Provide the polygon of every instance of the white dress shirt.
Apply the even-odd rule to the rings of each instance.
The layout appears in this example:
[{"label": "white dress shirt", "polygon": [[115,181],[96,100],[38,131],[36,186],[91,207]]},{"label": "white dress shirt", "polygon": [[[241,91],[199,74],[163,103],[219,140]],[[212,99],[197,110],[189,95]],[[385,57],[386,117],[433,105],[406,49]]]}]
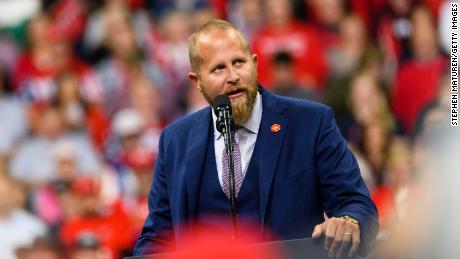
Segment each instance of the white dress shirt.
[{"label": "white dress shirt", "polygon": [[[250,119],[245,123],[235,132],[235,139],[238,144],[240,149],[241,154],[242,172],[244,177],[246,173],[252,156],[255,145],[262,116],[262,99],[260,93],[257,93],[255,101],[254,106]],[[215,155],[218,174],[219,181],[222,187],[223,183],[222,176],[223,175],[222,162],[222,157],[225,146],[224,139],[223,135],[217,130],[215,123],[217,119],[216,115],[212,112],[214,132],[214,139]]]}]

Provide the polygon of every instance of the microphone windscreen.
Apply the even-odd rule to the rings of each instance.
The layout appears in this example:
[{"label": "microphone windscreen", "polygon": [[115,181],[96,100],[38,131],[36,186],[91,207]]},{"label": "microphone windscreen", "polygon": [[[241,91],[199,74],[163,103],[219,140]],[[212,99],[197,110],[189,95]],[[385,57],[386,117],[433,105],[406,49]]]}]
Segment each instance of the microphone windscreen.
[{"label": "microphone windscreen", "polygon": [[231,102],[228,96],[226,95],[219,95],[214,99],[213,106],[214,112],[218,117],[218,109],[220,109],[225,108],[229,110],[231,115],[232,110],[231,103]]}]

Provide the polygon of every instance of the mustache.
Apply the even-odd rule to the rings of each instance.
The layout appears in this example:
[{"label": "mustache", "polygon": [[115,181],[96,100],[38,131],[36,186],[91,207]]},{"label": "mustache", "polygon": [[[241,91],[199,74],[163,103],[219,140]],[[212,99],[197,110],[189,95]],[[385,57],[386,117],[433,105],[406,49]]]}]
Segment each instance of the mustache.
[{"label": "mustache", "polygon": [[241,85],[239,86],[233,87],[226,90],[224,93],[226,95],[234,94],[234,93],[242,91],[247,91],[248,87],[245,85]]}]

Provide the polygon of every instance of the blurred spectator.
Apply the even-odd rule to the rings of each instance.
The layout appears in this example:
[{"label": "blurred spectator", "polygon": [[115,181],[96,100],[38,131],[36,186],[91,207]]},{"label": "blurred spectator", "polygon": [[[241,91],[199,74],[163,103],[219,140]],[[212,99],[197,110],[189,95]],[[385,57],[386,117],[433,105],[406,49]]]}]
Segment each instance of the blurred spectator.
[{"label": "blurred spectator", "polygon": [[[137,196],[138,186],[138,180],[134,170],[135,167],[153,166],[154,159],[156,154],[154,150],[152,150],[150,145],[155,138],[145,140],[145,137],[149,135],[145,122],[141,114],[134,109],[125,109],[120,111],[114,116],[112,124],[112,134],[107,146],[106,152],[108,160],[113,168],[117,186],[117,199],[132,199]],[[150,175],[153,173],[153,169],[149,174]]]},{"label": "blurred spectator", "polygon": [[152,58],[163,68],[164,76],[168,76],[168,87],[171,92],[179,91],[183,89],[188,80],[185,76],[190,69],[190,65],[188,59],[188,36],[190,33],[190,25],[187,21],[189,20],[189,16],[185,13],[177,11],[172,11],[167,13],[161,18],[159,31],[160,36],[152,47]]},{"label": "blurred spectator", "polygon": [[178,10],[183,12],[192,13],[197,10],[207,9],[211,12],[214,13],[213,17],[225,18],[227,10],[227,0],[182,0],[160,1],[151,1],[147,0],[145,3],[151,12],[154,17],[160,17],[169,11],[174,10]]},{"label": "blurred spectator", "polygon": [[[190,19],[188,23],[191,25],[191,29],[192,31],[196,29],[208,21],[212,19],[216,19],[223,16],[218,12],[221,11],[214,7],[206,4],[202,4],[204,5],[198,5],[195,9],[191,10],[190,11]],[[226,0],[210,0],[210,2],[224,2],[228,0]]]},{"label": "blurred spectator", "polygon": [[71,72],[83,77],[89,68],[74,56],[72,43],[65,36],[56,31],[54,27],[55,26],[53,18],[44,13],[32,19],[28,26],[28,31],[29,49],[23,53],[18,62],[13,75],[13,88],[19,93],[28,101],[37,103],[50,103],[56,94],[56,87],[55,76],[65,72]]},{"label": "blurred spectator", "polygon": [[339,29],[339,36],[337,45],[328,52],[329,70],[328,80],[334,81],[338,78],[343,78],[351,74],[356,71],[365,52],[369,48],[367,38],[365,25],[359,16],[354,14],[350,14],[343,19],[338,25]]},{"label": "blurred spectator", "polygon": [[92,9],[88,16],[82,40],[80,51],[83,57],[91,63],[95,64],[99,62],[110,54],[108,51],[107,39],[111,24],[115,20],[126,19],[132,22],[135,37],[138,44],[143,44],[146,37],[151,26],[150,25],[146,10],[132,6],[137,2],[143,2],[141,1],[128,1],[112,0],[110,1],[87,1],[86,5],[88,9]]},{"label": "blurred spectator", "polygon": [[39,111],[36,120],[32,122],[33,128],[36,129],[35,134],[24,141],[13,156],[11,162],[10,168],[13,177],[22,182],[34,186],[41,185],[55,178],[56,174],[56,166],[54,162],[54,150],[56,145],[62,141],[72,142],[75,147],[78,157],[77,164],[80,171],[91,174],[95,174],[99,168],[99,163],[95,151],[88,138],[85,134],[73,133],[64,132],[61,119],[58,110],[54,107],[50,106],[46,106]]},{"label": "blurred spectator", "polygon": [[317,95],[315,94],[313,89],[299,85],[295,78],[294,71],[294,66],[292,58],[290,54],[286,52],[280,52],[275,54],[274,59],[273,72],[273,84],[271,88],[274,92],[278,94],[295,98],[315,100],[319,99]]},{"label": "blurred spectator", "polygon": [[[145,128],[145,121],[139,112],[133,109],[125,109],[118,112],[114,117],[112,124],[113,137],[117,139],[121,149],[121,157],[125,157],[125,153],[126,154],[139,148],[143,145],[140,141]],[[141,149],[147,150],[145,147]]]},{"label": "blurred spectator", "polygon": [[264,5],[265,23],[258,31],[252,43],[253,50],[259,57],[258,62],[259,80],[262,85],[269,86],[273,84],[273,77],[271,71],[273,71],[273,57],[277,52],[284,51],[289,53],[293,58],[295,77],[298,82],[305,86],[313,86],[317,89],[322,89],[327,72],[327,62],[325,58],[323,50],[317,41],[317,35],[305,25],[294,20],[291,7],[289,0],[267,0]]},{"label": "blurred spectator", "polygon": [[7,88],[7,82],[4,71],[0,68],[0,120],[3,124],[0,128],[0,160],[3,156],[6,158],[10,156],[16,146],[19,142],[19,140],[25,136],[27,130],[26,113],[26,106],[20,101],[18,97],[10,94],[6,92]]},{"label": "blurred spectator", "polygon": [[439,52],[437,44],[436,29],[433,18],[427,9],[419,5],[413,12],[411,16],[413,32],[411,35],[411,46],[414,54],[412,58],[405,63],[399,68],[394,82],[394,86],[392,94],[392,107],[396,117],[402,125],[405,133],[409,134],[413,133],[415,123],[420,112],[425,105],[434,100],[438,91],[439,81],[441,75],[446,65],[446,60]]},{"label": "blurred spectator", "polygon": [[63,121],[63,125],[66,131],[77,132],[87,132],[91,138],[94,145],[99,149],[101,148],[108,134],[109,126],[108,128],[109,121],[107,117],[103,112],[101,107],[96,103],[91,103],[84,99],[82,95],[82,83],[79,77],[72,73],[65,73],[56,78],[57,86],[57,90],[56,97],[54,101],[59,111]]},{"label": "blurred spectator", "polygon": [[[376,65],[379,72],[381,70],[379,60],[376,60],[373,48],[370,45],[367,38],[365,25],[360,17],[355,14],[349,14],[339,23],[339,37],[337,45],[329,50],[327,55],[330,69],[326,85],[326,101],[335,111],[339,127],[344,128],[349,122],[347,121],[350,111],[347,106],[347,99],[350,89],[350,84],[353,78],[358,72],[366,70],[370,74]],[[380,79],[380,74],[372,74],[376,79]]]},{"label": "blurred spectator", "polygon": [[[144,221],[148,213],[148,196],[152,181],[155,158],[157,153],[158,143],[162,127],[161,122],[146,118],[149,113],[142,113],[141,106],[134,106],[139,109],[126,109],[119,112],[115,115],[112,126],[115,140],[119,149],[112,163],[114,167],[118,184],[120,185],[119,198],[123,203],[125,209],[133,221],[133,229],[137,235],[140,231]],[[136,105],[140,105],[144,104],[150,106],[154,103],[146,102],[152,99],[152,88],[141,84],[134,88],[137,92],[134,93],[133,99],[140,98]],[[159,123],[159,124],[152,124],[152,122]],[[154,109],[149,110],[154,112]]]},{"label": "blurred spectator", "polygon": [[58,240],[53,240],[48,237],[39,237],[34,240],[33,244],[27,246],[21,247],[15,251],[18,259],[34,259],[38,258],[43,259],[60,259],[65,257],[64,247],[60,244]]},{"label": "blurred spectator", "polygon": [[327,51],[332,48],[336,47],[339,43],[339,34],[338,34],[340,22],[341,22],[345,14],[345,4],[348,2],[357,2],[355,1],[331,0],[306,0],[307,4],[311,11],[312,16],[311,18],[313,27],[318,38],[318,41],[321,47]]},{"label": "blurred spectator", "polygon": [[148,47],[150,59],[158,64],[162,69],[162,75],[165,87],[162,92],[163,100],[162,112],[170,117],[178,115],[181,111],[177,110],[177,105],[180,100],[184,98],[184,89],[188,86],[189,82],[185,75],[190,71],[190,66],[188,58],[188,37],[192,28],[190,22],[191,16],[184,12],[176,11],[171,11],[164,14],[161,18],[157,34],[154,34]]},{"label": "blurred spectator", "polygon": [[146,78],[141,78],[133,83],[130,93],[130,100],[131,106],[142,118],[144,126],[143,127],[143,133],[141,139],[145,149],[156,156],[158,149],[159,139],[162,131],[167,122],[164,121],[162,114],[163,105],[164,101],[158,89],[153,85],[151,81]]},{"label": "blurred spectator", "polygon": [[360,71],[368,73],[373,77],[387,90],[392,87],[392,80],[394,73],[392,66],[392,64],[388,63],[380,49],[373,45],[368,48],[364,54],[361,59],[360,66]]},{"label": "blurred spectator", "polygon": [[[62,222],[79,215],[77,199],[72,191],[72,186],[82,178],[88,177],[81,173],[77,166],[77,161],[78,155],[76,151],[75,146],[68,142],[62,142],[57,144],[55,152],[55,160],[57,172],[56,178],[48,182],[48,184],[38,189],[34,194],[32,201],[32,207],[37,214],[54,230],[58,230]],[[122,184],[115,173],[111,168],[105,166],[97,172],[97,177],[100,188],[100,201],[103,206],[111,206],[122,198],[123,193]],[[134,185],[135,179],[130,179],[130,186]],[[133,193],[136,191],[130,191]]]},{"label": "blurred spectator", "polygon": [[436,98],[431,102],[424,106],[420,113],[416,123],[413,136],[414,144],[417,145],[419,140],[423,137],[425,129],[431,125],[438,123],[441,121],[447,124],[450,117],[451,86],[450,75],[451,77],[449,66],[444,71],[442,76],[440,80],[440,84]]},{"label": "blurred spectator", "polygon": [[79,212],[79,216],[65,220],[61,229],[60,236],[66,245],[71,246],[77,242],[84,234],[91,233],[100,241],[101,246],[110,251],[111,258],[119,258],[123,251],[129,249],[134,237],[130,221],[128,217],[119,206],[103,206],[100,197],[100,183],[92,177],[83,177],[74,182],[72,189],[77,197],[77,204]]},{"label": "blurred spectator", "polygon": [[345,128],[345,135],[349,141],[357,147],[368,161],[373,172],[379,183],[383,169],[388,142],[395,127],[393,118],[388,106],[388,102],[382,89],[371,75],[367,73],[363,73],[357,75],[353,80],[348,98],[352,112],[349,126]]},{"label": "blurred spectator", "polygon": [[[348,96],[347,97],[354,121],[363,127],[377,123],[382,123],[386,128],[393,129],[394,127],[394,122],[389,108],[388,101],[383,88],[378,83],[376,79],[369,73],[363,72],[356,75],[351,82],[351,88]],[[353,130],[346,135],[353,141]]]},{"label": "blurred spectator", "polygon": [[73,143],[67,142],[61,142],[55,145],[54,158],[56,166],[56,177],[46,185],[37,189],[32,200],[32,206],[37,215],[49,225],[54,228],[60,227],[58,226],[65,218],[74,217],[77,213],[75,209],[75,200],[71,193],[71,188],[74,182],[79,176],[82,173],[78,171],[77,162],[77,152]]},{"label": "blurred spectator", "polygon": [[118,11],[114,13],[112,19],[107,21],[106,27],[107,27],[106,38],[111,54],[111,56],[103,60],[97,65],[95,70],[98,84],[94,85],[99,90],[86,89],[98,93],[90,99],[92,100],[101,103],[104,109],[105,113],[111,117],[119,110],[128,106],[128,100],[126,97],[132,82],[141,77],[146,76],[155,83],[156,86],[162,86],[162,80],[163,78],[157,65],[145,59],[143,51],[140,46],[135,37],[133,25],[128,14],[122,9],[117,9]]},{"label": "blurred spectator", "polygon": [[131,195],[126,195],[123,198],[123,205],[124,209],[132,220],[133,233],[136,237],[140,234],[143,225],[149,213],[148,206],[148,198],[153,177],[153,171],[155,163],[152,163],[152,159],[150,156],[146,156],[142,154],[131,154],[135,156],[128,160],[128,164],[133,172],[134,179],[133,183],[134,191]]},{"label": "blurred spectator", "polygon": [[13,72],[12,80],[14,89],[18,92],[22,91],[31,99],[35,101],[49,101],[52,97],[55,90],[55,86],[52,77],[56,71],[53,63],[54,55],[52,46],[50,41],[51,19],[48,15],[42,13],[33,18],[28,24],[27,31],[27,36],[29,43],[29,49],[21,55]]},{"label": "blurred spectator", "polygon": [[71,246],[70,251],[70,259],[110,259],[110,252],[101,247],[100,240],[99,242],[98,238],[93,234],[89,232],[88,233],[84,233],[79,236],[75,243]]},{"label": "blurred spectator", "polygon": [[410,20],[410,17],[413,6],[413,0],[391,0],[386,2],[379,17],[378,34],[380,46],[386,57],[394,62],[404,61],[406,59],[410,56],[410,37],[412,33],[413,26]]},{"label": "blurred spectator", "polygon": [[86,120],[85,119],[85,104],[82,99],[80,93],[80,82],[78,78],[72,74],[68,73],[64,74],[57,78],[57,85],[56,104],[58,107],[63,123],[63,127],[68,130],[73,131],[80,131],[84,129]]},{"label": "blurred spectator", "polygon": [[256,32],[262,24],[263,17],[262,16],[263,9],[262,8],[262,0],[237,0],[235,1],[230,1],[229,5],[231,5],[229,8],[229,21],[236,26],[241,31],[248,42],[252,42]]},{"label": "blurred spectator", "polygon": [[379,212],[380,234],[380,238],[386,238],[390,229],[406,212],[407,206],[410,201],[408,200],[409,194],[416,191],[413,174],[411,149],[407,140],[402,138],[394,138],[391,142],[388,153],[388,158],[384,175],[384,183],[378,187],[376,189],[372,195],[372,198],[376,205]]},{"label": "blurred spectator", "polygon": [[386,156],[388,151],[389,142],[391,138],[391,128],[389,128],[381,122],[376,122],[364,127],[361,146],[366,158],[368,161],[373,171],[374,175],[377,179],[379,184],[382,180],[383,176],[382,176],[384,168]]},{"label": "blurred spectator", "polygon": [[20,247],[25,246],[32,245],[36,237],[45,235],[47,230],[45,225],[36,217],[21,208],[24,198],[24,194],[16,183],[4,175],[0,175],[0,254],[0,258],[5,259],[16,259],[15,250]]}]

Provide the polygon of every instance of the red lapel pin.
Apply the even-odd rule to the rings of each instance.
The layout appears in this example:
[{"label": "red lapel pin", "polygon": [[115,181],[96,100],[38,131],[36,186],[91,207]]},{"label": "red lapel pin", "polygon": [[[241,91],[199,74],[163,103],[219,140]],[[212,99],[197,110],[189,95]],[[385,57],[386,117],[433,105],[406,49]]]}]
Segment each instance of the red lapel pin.
[{"label": "red lapel pin", "polygon": [[274,123],[271,127],[271,131],[274,133],[276,133],[280,131],[281,129],[281,125],[277,123]]}]

